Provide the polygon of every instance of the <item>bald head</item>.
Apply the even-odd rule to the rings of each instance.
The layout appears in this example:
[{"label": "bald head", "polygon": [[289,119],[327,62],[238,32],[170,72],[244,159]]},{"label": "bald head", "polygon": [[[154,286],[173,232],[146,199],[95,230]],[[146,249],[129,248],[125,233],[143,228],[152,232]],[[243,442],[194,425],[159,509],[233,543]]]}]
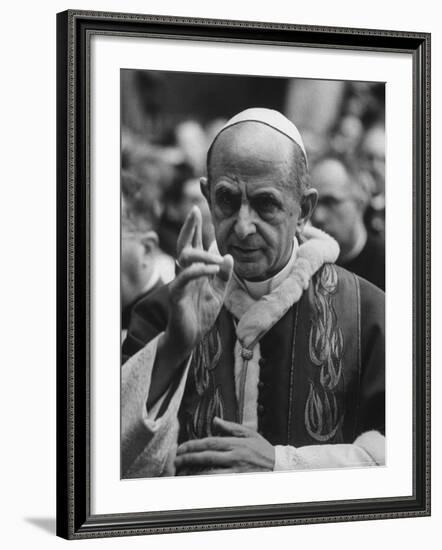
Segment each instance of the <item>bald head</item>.
[{"label": "bald head", "polygon": [[220,170],[228,170],[232,173],[240,169],[251,175],[255,174],[264,170],[274,174],[275,183],[282,184],[290,188],[298,200],[309,186],[309,180],[305,156],[300,146],[285,134],[266,124],[256,121],[245,121],[228,127],[219,133],[212,144],[207,157],[207,170],[209,181],[218,176]]},{"label": "bald head", "polygon": [[333,191],[340,196],[347,196],[351,192],[351,188],[353,184],[351,179],[344,165],[340,160],[333,158],[325,158],[316,165],[312,170],[312,178],[319,193],[319,195],[328,193],[329,191]]},{"label": "bald head", "polygon": [[367,194],[361,183],[357,168],[350,161],[338,156],[325,156],[311,169],[311,179],[318,192],[321,201],[321,197],[333,197],[339,200],[344,199],[350,199],[355,201],[360,209],[364,210],[368,199]]}]

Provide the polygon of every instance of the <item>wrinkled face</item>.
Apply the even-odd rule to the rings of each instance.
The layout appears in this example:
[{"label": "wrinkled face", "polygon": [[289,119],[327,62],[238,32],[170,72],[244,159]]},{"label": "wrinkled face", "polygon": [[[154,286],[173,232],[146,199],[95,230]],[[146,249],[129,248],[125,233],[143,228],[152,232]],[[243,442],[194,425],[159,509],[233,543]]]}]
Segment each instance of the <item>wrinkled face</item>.
[{"label": "wrinkled face", "polygon": [[313,224],[335,238],[341,246],[351,245],[354,237],[354,228],[356,224],[362,217],[362,213],[355,198],[348,180],[348,175],[343,165],[335,159],[326,159],[318,164],[311,172],[312,183],[318,192],[318,202],[312,217]]},{"label": "wrinkled face", "polygon": [[253,281],[265,280],[279,272],[287,263],[291,255],[294,235],[300,222],[301,209],[296,194],[296,182],[291,181],[291,166],[294,144],[285,136],[273,129],[262,124],[253,122],[245,122],[224,130],[218,137],[213,147],[210,162],[209,184],[207,192],[219,251],[223,254],[229,253],[233,256],[235,273],[241,278]]}]

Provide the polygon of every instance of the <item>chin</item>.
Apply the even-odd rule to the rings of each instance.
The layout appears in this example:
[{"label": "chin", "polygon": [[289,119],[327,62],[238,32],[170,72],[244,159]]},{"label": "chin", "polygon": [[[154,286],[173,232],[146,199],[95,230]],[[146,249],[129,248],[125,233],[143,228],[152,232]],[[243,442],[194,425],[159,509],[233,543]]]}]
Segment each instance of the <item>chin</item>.
[{"label": "chin", "polygon": [[264,279],[266,278],[263,275],[264,270],[260,266],[247,263],[246,264],[235,262],[235,271],[236,275],[242,279],[252,280],[250,281]]}]

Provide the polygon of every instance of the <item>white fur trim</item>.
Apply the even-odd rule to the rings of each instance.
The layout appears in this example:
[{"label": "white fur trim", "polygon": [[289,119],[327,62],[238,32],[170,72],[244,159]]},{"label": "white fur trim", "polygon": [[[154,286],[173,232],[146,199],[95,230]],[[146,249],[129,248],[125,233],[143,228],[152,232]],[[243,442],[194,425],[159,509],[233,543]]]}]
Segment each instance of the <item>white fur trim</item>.
[{"label": "white fur trim", "polygon": [[369,467],[385,465],[385,437],[377,431],[370,431],[362,434],[355,440],[353,444],[338,444],[316,445],[306,446],[302,447],[284,446],[279,445],[275,446],[275,458],[274,471],[281,471],[315,469],[350,467]]},{"label": "white fur trim", "polygon": [[355,440],[354,444],[359,446],[363,448],[372,458],[377,465],[385,465],[385,438],[379,431],[372,430],[362,434]]}]

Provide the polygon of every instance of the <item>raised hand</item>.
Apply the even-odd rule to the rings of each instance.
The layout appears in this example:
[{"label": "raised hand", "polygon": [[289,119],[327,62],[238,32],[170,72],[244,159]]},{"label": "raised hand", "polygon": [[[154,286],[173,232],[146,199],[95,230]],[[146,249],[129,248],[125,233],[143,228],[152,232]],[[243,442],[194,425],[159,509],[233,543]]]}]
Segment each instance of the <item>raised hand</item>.
[{"label": "raised hand", "polygon": [[201,213],[198,207],[194,207],[189,214],[183,226],[178,241],[178,262],[182,270],[170,285],[170,310],[169,321],[166,331],[166,339],[184,353],[189,353],[212,327],[222,306],[228,284],[230,280],[233,268],[233,258],[229,255],[222,257],[204,250],[202,244],[202,222]]},{"label": "raised hand", "polygon": [[167,328],[159,341],[147,403],[148,409],[167,390],[177,369],[184,364],[191,352],[213,325],[222,306],[227,287],[233,271],[233,259],[229,254],[223,257],[204,251],[202,244],[202,219],[198,207],[194,207],[185,221],[178,240],[179,257],[178,261],[182,270],[170,285],[169,318]]}]

